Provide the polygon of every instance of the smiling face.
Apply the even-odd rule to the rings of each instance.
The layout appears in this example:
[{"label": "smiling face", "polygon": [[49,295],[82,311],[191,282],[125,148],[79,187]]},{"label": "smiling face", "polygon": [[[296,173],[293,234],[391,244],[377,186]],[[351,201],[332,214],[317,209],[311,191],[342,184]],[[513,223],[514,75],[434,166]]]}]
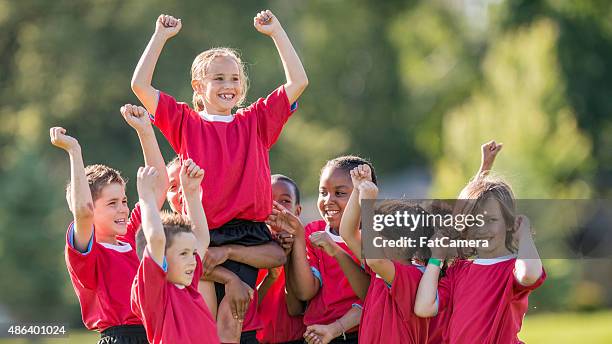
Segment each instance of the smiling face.
[{"label": "smiling face", "polygon": [[172,283],[180,285],[187,286],[191,284],[194,276],[194,272],[196,268],[196,249],[197,240],[194,234],[190,232],[183,232],[173,235],[171,245],[166,248],[166,257],[168,270],[167,273],[167,280]]},{"label": "smiling face", "polygon": [[112,183],[105,186],[101,189],[97,199],[94,202],[94,223],[97,239],[103,242],[115,242],[114,237],[118,235],[125,235],[127,229],[127,225],[129,214],[129,209],[127,203],[127,198],[125,194],[125,185],[118,183]]},{"label": "smiling face", "polygon": [[183,201],[182,190],[180,182],[180,162],[178,161],[170,165],[167,169],[169,180],[169,187],[166,196],[168,202],[171,208],[175,213],[182,214],[183,208]]},{"label": "smiling face", "polygon": [[484,215],[484,225],[480,227],[474,227],[468,231],[468,238],[473,239],[486,240],[488,243],[488,247],[479,247],[476,252],[480,258],[493,258],[508,255],[512,253],[506,246],[506,237],[508,233],[512,231],[511,224],[507,224],[502,211],[500,204],[496,199],[489,197],[483,203],[481,209],[477,212]]},{"label": "smiling face", "polygon": [[338,230],[341,218],[353,188],[349,172],[342,169],[331,166],[323,170],[320,178],[318,202],[317,202],[319,211],[325,222],[329,224],[330,228]]},{"label": "smiling face", "polygon": [[194,90],[203,99],[204,111],[209,114],[226,115],[230,115],[232,110],[238,103],[242,96],[244,86],[241,80],[239,63],[232,56],[216,56],[210,63],[203,78],[192,82]]}]

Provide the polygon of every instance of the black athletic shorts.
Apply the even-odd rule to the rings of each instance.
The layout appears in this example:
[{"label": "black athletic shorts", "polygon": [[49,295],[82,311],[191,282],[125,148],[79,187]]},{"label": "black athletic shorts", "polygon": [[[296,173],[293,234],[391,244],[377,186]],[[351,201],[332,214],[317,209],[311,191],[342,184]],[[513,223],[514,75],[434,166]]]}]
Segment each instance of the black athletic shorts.
[{"label": "black athletic shorts", "polygon": [[[264,244],[273,240],[271,233],[265,223],[261,222],[255,222],[246,220],[234,219],[220,227],[210,231],[210,247],[221,246],[231,244],[237,244],[247,246],[254,246]],[[244,282],[254,289],[258,273],[258,269],[249,265],[229,260],[220,265],[234,273]],[[215,283],[215,288],[217,299],[218,305],[225,295],[225,286],[219,283]]]},{"label": "black athletic shorts", "polygon": [[148,342],[144,326],[140,325],[123,325],[121,326],[117,326],[111,327],[101,332],[101,338],[98,342],[98,344],[148,344]]}]

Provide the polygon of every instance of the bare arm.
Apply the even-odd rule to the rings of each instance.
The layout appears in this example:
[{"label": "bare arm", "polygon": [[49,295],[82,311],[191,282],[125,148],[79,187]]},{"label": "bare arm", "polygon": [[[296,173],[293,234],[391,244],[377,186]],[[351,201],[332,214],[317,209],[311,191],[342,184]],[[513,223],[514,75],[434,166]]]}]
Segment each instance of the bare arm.
[{"label": "bare arm", "polygon": [[361,308],[357,307],[352,307],[343,316],[332,323],[325,325],[316,324],[308,326],[304,336],[305,339],[308,344],[314,344],[327,343],[340,336],[350,329],[358,325],[359,325],[362,312]]},{"label": "bare arm", "polygon": [[157,206],[157,202],[155,198],[155,183],[157,178],[156,174],[157,172],[154,167],[147,166],[139,168],[137,176],[137,186],[142,216],[142,230],[147,242],[147,248],[152,257],[160,266],[163,262],[165,252],[165,245],[166,239],[162,223]]},{"label": "bare arm", "polygon": [[275,242],[272,241],[264,244],[254,246],[232,245],[223,246],[228,248],[228,259],[238,262],[250,265],[257,268],[272,268],[284,265],[287,259],[283,249]]},{"label": "bare arm", "polygon": [[57,147],[63,149],[68,153],[70,161],[70,171],[71,175],[69,200],[70,209],[73,214],[74,224],[74,248],[81,252],[85,252],[92,237],[94,216],[93,207],[94,207],[91,192],[87,180],[81,152],[81,148],[77,140],[71,136],[65,135],[66,130],[60,127],[54,127],[50,129],[50,135],[51,143]]},{"label": "bare arm", "polygon": [[[432,258],[428,263],[419,283],[414,306],[414,313],[420,317],[430,317],[435,316],[438,312],[438,303],[437,299],[438,291],[438,285],[441,267],[433,263],[433,259],[445,260],[446,253],[444,248],[438,247],[434,247],[431,249],[432,255],[431,253]],[[434,239],[443,235],[439,231],[431,238]]]},{"label": "bare arm", "polygon": [[359,203],[359,192],[358,188],[354,187],[344,211],[341,221],[339,231],[341,236],[353,253],[358,259],[362,259],[361,250],[361,234],[359,229],[360,223],[361,209]]},{"label": "bare arm", "polygon": [[361,300],[365,300],[370,283],[370,275],[365,272],[352,258],[348,253],[343,250],[339,250],[341,251],[334,257],[340,266],[342,270],[350,284],[353,291]]},{"label": "bare arm", "polygon": [[519,216],[517,221],[519,226],[518,230],[519,244],[518,257],[515,263],[515,269],[514,273],[517,280],[522,286],[530,286],[536,283],[542,273],[542,263],[540,258],[532,236],[530,222],[525,216]]},{"label": "bare arm", "polygon": [[131,87],[134,93],[145,107],[151,113],[155,113],[158,100],[157,95],[157,91],[152,85],[152,79],[156,64],[160,56],[162,50],[166,42],[180,31],[182,24],[180,20],[166,15],[160,15],[157,20],[155,32],[151,38],[136,67],[131,82]]},{"label": "bare arm", "polygon": [[163,206],[165,199],[167,190],[169,186],[169,181],[165,166],[165,163],[158,144],[153,128],[149,119],[147,111],[143,107],[127,104],[122,107],[120,111],[125,120],[137,133],[141,146],[146,166],[154,166],[158,172],[157,180],[156,197],[158,208],[159,210]]},{"label": "bare arm", "polygon": [[316,295],[320,287],[320,282],[314,276],[308,261],[305,240],[302,233],[302,239],[297,234],[291,254],[288,258],[285,268],[287,289],[290,289],[297,298],[302,301],[308,301]]},{"label": "bare arm", "polygon": [[274,42],[282,62],[286,79],[285,90],[290,103],[292,103],[296,101],[308,85],[308,78],[301,62],[292,44],[285,31],[276,17],[269,11],[261,11],[254,19],[254,26],[260,32],[271,37]]},{"label": "bare arm", "polygon": [[299,218],[288,211],[278,203],[274,202],[272,213],[265,222],[269,225],[279,230],[283,230],[294,235],[295,239],[293,243],[293,247],[288,257],[285,265],[286,283],[287,290],[291,292],[301,301],[307,301],[314,297],[319,290],[320,286],[319,282],[314,276],[308,260],[305,235],[305,230]]},{"label": "bare arm", "polygon": [[273,284],[277,281],[280,273],[280,268],[273,268],[268,270],[266,277],[262,281],[257,288],[258,298],[258,304],[260,304]]},{"label": "bare arm", "polygon": [[326,232],[320,231],[311,234],[309,238],[313,246],[321,248],[326,254],[334,258],[338,263],[356,295],[363,299],[365,299],[370,282],[370,277],[353,259],[346,251],[344,251]]},{"label": "bare arm", "polygon": [[417,316],[425,318],[435,316],[438,312],[438,305],[436,301],[438,286],[438,281],[441,268],[433,264],[428,264],[424,273],[420,281],[415,301],[414,312]]},{"label": "bare arm", "polygon": [[477,177],[481,177],[485,176],[489,173],[493,166],[496,157],[503,147],[502,143],[497,144],[494,140],[486,143],[481,146],[481,164],[479,169],[477,173]]},{"label": "bare arm", "polygon": [[285,292],[285,299],[287,307],[288,314],[291,316],[298,316],[303,314],[305,310],[305,306],[306,306],[305,302],[301,301],[296,297],[294,293],[290,292],[286,287]]},{"label": "bare arm", "polygon": [[232,315],[237,319],[244,319],[244,316],[252,299],[253,291],[247,284],[241,281],[239,277],[229,270],[221,266],[216,266],[211,273],[203,276],[205,280],[213,281],[219,283],[224,284],[226,293],[225,297],[229,302]]},{"label": "bare arm", "polygon": [[180,180],[185,201],[187,215],[192,225],[193,232],[198,242],[197,249],[203,260],[210,241],[210,235],[206,217],[200,196],[201,192],[201,183],[205,172],[190,159],[186,159],[182,164],[180,172]]}]

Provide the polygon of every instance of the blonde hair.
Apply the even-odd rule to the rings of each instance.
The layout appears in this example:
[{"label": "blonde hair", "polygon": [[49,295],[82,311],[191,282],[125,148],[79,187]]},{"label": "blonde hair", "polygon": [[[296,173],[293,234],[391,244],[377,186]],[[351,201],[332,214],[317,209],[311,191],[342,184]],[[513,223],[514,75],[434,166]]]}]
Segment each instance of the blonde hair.
[{"label": "blonde hair", "polygon": [[515,197],[509,184],[501,178],[484,175],[479,175],[468,183],[459,194],[458,206],[455,210],[455,213],[472,214],[478,213],[483,206],[485,201],[489,199],[494,199],[499,204],[506,227],[512,229],[506,232],[505,245],[509,251],[516,253],[518,249],[515,244],[513,236],[515,231],[514,225],[516,214],[516,204]]},{"label": "blonde hair", "polygon": [[[191,80],[200,80],[205,77],[211,62],[217,57],[229,57],[235,60],[239,68],[239,78],[242,91],[237,103],[238,106],[242,105],[246,98],[248,87],[248,78],[246,71],[245,63],[241,59],[237,51],[233,49],[225,47],[221,47],[217,48],[213,48],[200,53],[193,61],[191,69]],[[195,111],[200,111],[204,110],[204,104],[202,99],[194,89],[192,100]]]}]

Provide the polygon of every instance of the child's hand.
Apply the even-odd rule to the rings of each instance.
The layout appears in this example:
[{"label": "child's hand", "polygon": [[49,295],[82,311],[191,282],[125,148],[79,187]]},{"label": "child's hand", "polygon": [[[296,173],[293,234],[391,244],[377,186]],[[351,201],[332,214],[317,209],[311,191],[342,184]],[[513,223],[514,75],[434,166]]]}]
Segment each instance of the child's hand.
[{"label": "child's hand", "polygon": [[273,36],[282,30],[282,26],[278,20],[271,11],[267,10],[259,12],[254,18],[254,25],[257,30],[262,33],[268,36]]},{"label": "child's hand", "polygon": [[279,277],[282,271],[282,267],[274,267],[276,268],[272,268],[268,269],[268,273],[266,277],[274,281],[276,281]]},{"label": "child's hand", "polygon": [[313,233],[309,236],[309,240],[310,240],[313,246],[321,248],[324,252],[333,257],[335,256],[342,250],[339,245],[335,243],[332,239],[326,232],[322,231],[318,231]]},{"label": "child's hand", "polygon": [[527,217],[523,215],[520,215],[516,217],[514,226],[515,232],[515,237],[519,243],[521,239],[526,238],[532,237],[532,235],[533,235],[531,226],[530,221]]},{"label": "child's hand", "polygon": [[200,188],[204,175],[204,170],[199,167],[191,158],[183,161],[181,168],[180,175],[180,181],[184,194],[190,194],[199,192]]},{"label": "child's hand", "polygon": [[143,167],[139,167],[137,175],[137,187],[138,193],[141,198],[145,198],[150,196],[155,197],[157,185],[157,180],[158,172],[156,168],[151,166],[147,166]]},{"label": "child's hand", "polygon": [[203,259],[202,263],[203,267],[203,274],[206,275],[210,274],[216,266],[223,264],[229,257],[229,251],[227,247],[222,246],[218,247],[209,247],[206,252]]},{"label": "child's hand", "polygon": [[494,140],[481,145],[481,164],[486,170],[490,170],[495,160],[496,156],[501,150],[503,147],[502,143],[497,144]]},{"label": "child's hand", "polygon": [[289,255],[292,249],[295,239],[294,235],[287,232],[286,231],[282,231],[275,236],[276,241],[283,249],[286,255]]},{"label": "child's hand", "polygon": [[127,123],[138,132],[141,132],[151,127],[150,121],[148,117],[148,113],[144,107],[127,104],[120,108],[120,112]]},{"label": "child's hand", "polygon": [[359,187],[363,182],[368,181],[372,181],[371,171],[370,166],[366,164],[363,164],[356,167],[350,171],[351,181],[352,179],[353,186],[355,189],[359,189]]},{"label": "child's hand", "polygon": [[272,212],[265,221],[274,231],[279,233],[284,231],[290,234],[297,235],[303,235],[303,226],[299,218],[290,212],[276,201],[273,201],[273,207]]},{"label": "child's hand", "polygon": [[328,325],[319,325],[317,324],[308,326],[304,334],[304,337],[307,343],[312,344],[326,344],[330,342],[335,338],[339,336],[343,332],[340,330],[339,334],[336,326],[335,322]]},{"label": "child's hand", "polygon": [[358,189],[359,191],[359,201],[361,205],[363,199],[376,199],[378,195],[378,188],[373,182],[369,181],[365,181],[361,182]]},{"label": "child's hand", "polygon": [[176,35],[180,30],[182,26],[181,20],[169,15],[162,14],[158,18],[156,22],[155,34],[161,35],[162,38],[168,39]]},{"label": "child's hand", "polygon": [[57,147],[63,149],[68,152],[72,150],[80,147],[78,141],[74,138],[68,135],[65,135],[66,131],[63,127],[51,127],[50,130],[50,139],[52,144]]},{"label": "child's hand", "polygon": [[230,306],[233,318],[242,322],[249,305],[254,295],[253,289],[248,285],[236,277],[228,282],[225,286],[225,296],[230,304]]}]

